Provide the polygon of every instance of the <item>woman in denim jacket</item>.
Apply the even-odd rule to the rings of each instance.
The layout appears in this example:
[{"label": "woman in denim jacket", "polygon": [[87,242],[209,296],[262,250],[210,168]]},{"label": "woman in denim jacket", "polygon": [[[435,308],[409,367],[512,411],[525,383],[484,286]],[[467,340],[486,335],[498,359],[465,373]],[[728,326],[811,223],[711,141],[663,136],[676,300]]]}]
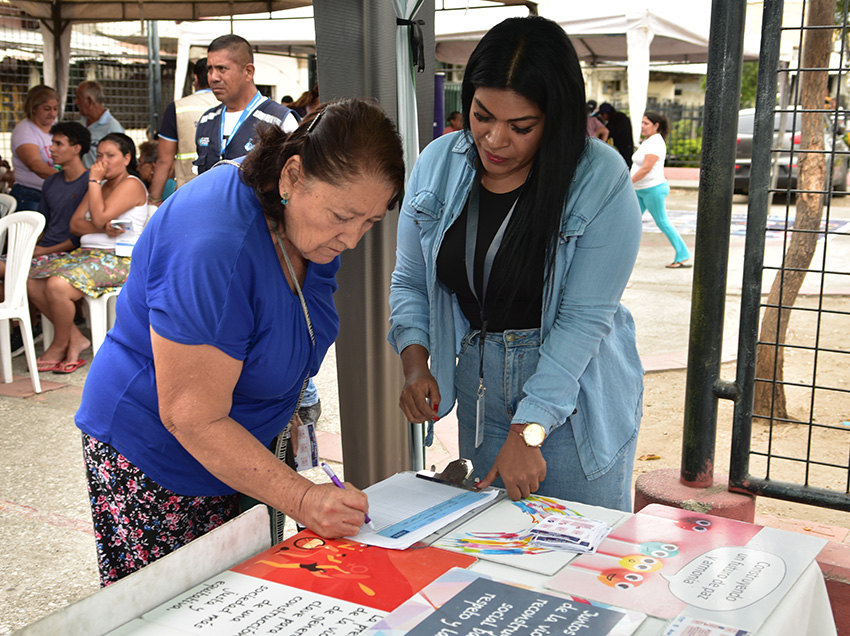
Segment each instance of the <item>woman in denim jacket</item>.
[{"label": "woman in denim jacket", "polygon": [[477,46],[468,63],[462,89],[465,130],[436,139],[422,153],[409,180],[399,222],[397,260],[392,279],[389,342],[401,356],[406,381],[399,404],[411,423],[438,419],[458,404],[460,455],[473,461],[480,487],[503,484],[514,501],[534,493],[625,510],[631,509],[631,476],[641,412],[642,374],[631,314],[619,303],[638,252],[641,230],[640,211],[625,163],[614,149],[585,135],[585,92],[577,55],[568,37],[556,23],[539,17],[508,19],[490,30]]}]

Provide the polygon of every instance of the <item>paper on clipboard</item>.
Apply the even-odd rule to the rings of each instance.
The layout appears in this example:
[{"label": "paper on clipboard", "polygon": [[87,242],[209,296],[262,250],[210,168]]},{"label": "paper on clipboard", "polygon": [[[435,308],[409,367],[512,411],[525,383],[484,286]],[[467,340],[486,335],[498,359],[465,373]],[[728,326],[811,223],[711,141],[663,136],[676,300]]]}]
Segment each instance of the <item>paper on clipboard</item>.
[{"label": "paper on clipboard", "polygon": [[401,472],[363,490],[369,496],[369,515],[375,527],[374,532],[365,525],[352,538],[364,544],[393,549],[404,549],[442,528],[470,511],[493,502],[501,492],[492,488],[477,492],[418,478],[411,472]]}]

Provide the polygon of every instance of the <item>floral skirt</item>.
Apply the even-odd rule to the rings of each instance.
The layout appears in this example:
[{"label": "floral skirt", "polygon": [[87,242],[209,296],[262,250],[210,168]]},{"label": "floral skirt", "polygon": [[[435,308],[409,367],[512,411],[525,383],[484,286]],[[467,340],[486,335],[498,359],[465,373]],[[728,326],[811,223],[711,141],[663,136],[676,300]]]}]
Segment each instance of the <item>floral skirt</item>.
[{"label": "floral skirt", "polygon": [[109,250],[80,248],[44,264],[31,267],[29,278],[38,278],[59,277],[90,297],[96,298],[123,285],[126,281],[130,268],[131,258],[119,256]]},{"label": "floral skirt", "polygon": [[160,486],[112,447],[82,433],[83,448],[96,543],[101,586],[106,586],[124,577],[225,523],[239,513],[239,494],[219,496],[185,496],[174,493]]}]

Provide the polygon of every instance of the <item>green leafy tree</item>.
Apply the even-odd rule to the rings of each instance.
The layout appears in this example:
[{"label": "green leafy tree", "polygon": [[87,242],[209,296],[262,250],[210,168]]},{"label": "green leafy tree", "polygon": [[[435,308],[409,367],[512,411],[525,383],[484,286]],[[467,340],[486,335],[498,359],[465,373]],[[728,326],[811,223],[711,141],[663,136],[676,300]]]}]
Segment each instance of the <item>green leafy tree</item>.
[{"label": "green leafy tree", "polygon": [[750,108],[755,106],[756,90],[757,84],[758,64],[757,60],[743,63],[740,103],[740,108]]}]

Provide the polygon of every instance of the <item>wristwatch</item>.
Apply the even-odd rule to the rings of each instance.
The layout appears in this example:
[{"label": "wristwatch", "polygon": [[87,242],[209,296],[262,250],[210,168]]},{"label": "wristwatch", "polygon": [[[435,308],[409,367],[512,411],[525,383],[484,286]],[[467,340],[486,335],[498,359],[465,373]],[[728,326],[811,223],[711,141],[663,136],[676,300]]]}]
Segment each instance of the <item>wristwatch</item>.
[{"label": "wristwatch", "polygon": [[540,423],[526,423],[521,431],[513,428],[514,426],[518,426],[521,424],[514,424],[510,427],[521,436],[528,447],[540,447],[544,441],[546,436],[546,430]]}]

